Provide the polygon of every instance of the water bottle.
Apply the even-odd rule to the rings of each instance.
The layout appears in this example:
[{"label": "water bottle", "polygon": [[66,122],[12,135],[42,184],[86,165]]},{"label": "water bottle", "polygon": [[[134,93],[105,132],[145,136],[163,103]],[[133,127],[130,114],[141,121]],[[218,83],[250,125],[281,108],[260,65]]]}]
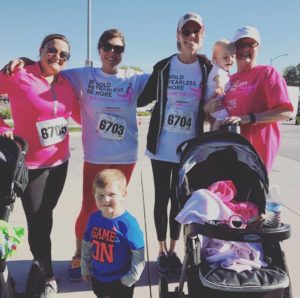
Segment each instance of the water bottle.
[{"label": "water bottle", "polygon": [[278,185],[273,185],[275,186],[271,186],[269,190],[269,194],[267,195],[266,206],[266,217],[265,221],[264,226],[268,227],[273,228],[279,227],[281,224],[281,214],[282,206],[279,200],[280,200],[280,195]]}]

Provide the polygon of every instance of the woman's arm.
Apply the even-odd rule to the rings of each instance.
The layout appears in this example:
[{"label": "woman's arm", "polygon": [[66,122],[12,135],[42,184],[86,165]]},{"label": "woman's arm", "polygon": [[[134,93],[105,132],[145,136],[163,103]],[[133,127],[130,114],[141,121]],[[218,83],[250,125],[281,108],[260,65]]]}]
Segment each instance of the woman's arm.
[{"label": "woman's arm", "polygon": [[72,117],[77,123],[81,125],[81,114],[80,105],[78,101],[76,100],[74,100],[73,104],[72,113]]},{"label": "woman's arm", "polygon": [[158,75],[158,71],[154,70],[153,71],[149,78],[145,87],[139,96],[137,102],[137,106],[140,107],[144,106],[152,102],[152,101],[157,100],[157,87]]},{"label": "woman's arm", "polygon": [[209,100],[205,103],[203,108],[205,113],[208,114],[216,112],[224,108],[222,101],[218,95],[217,95],[213,97],[208,99]]},{"label": "woman's arm", "polygon": [[81,110],[79,100],[76,95],[75,91],[72,92],[74,92],[73,101],[72,109],[72,113],[71,117],[79,124],[81,125]]},{"label": "woman's arm", "polygon": [[254,114],[256,118],[256,123],[267,123],[271,122],[287,120],[290,116],[292,112],[290,109],[285,106],[279,106],[264,112]]},{"label": "woman's arm", "polygon": [[28,58],[24,57],[19,57],[21,58],[11,60],[11,61],[2,68],[1,71],[2,72],[8,75],[13,75],[14,72],[18,71],[18,70],[23,68],[27,65],[30,65],[35,63],[36,62]]},{"label": "woman's arm", "polygon": [[281,105],[261,113],[249,113],[248,115],[240,116],[233,116],[226,118],[225,122],[223,123],[228,124],[235,124],[240,123],[241,125],[245,124],[264,123],[269,123],[279,121],[287,120],[291,114],[292,112],[289,107],[285,105]]}]

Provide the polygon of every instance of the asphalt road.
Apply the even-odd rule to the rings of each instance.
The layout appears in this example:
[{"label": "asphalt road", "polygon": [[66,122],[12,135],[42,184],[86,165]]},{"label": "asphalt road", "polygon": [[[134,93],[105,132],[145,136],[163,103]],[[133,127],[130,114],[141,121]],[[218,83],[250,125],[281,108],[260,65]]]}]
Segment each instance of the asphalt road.
[{"label": "asphalt road", "polygon": [[279,154],[289,159],[300,162],[300,125],[296,125],[282,124],[281,127],[282,138],[281,145],[279,152]]},{"label": "asphalt road", "polygon": [[[82,171],[82,157],[81,132],[71,133],[70,145],[71,149],[71,156],[67,180],[63,193],[58,205],[55,209],[53,230],[52,234],[53,258],[56,275],[59,280],[59,286],[60,292],[58,297],[75,298],[93,297],[90,284],[69,282],[67,278],[67,270],[74,251],[74,223],[81,205]],[[283,212],[284,220],[292,226],[292,238],[284,242],[284,247],[287,257],[292,281],[294,297],[300,297],[300,286],[298,274],[300,265],[298,246],[300,242],[300,218],[299,197],[300,149],[300,126],[292,125],[282,125],[282,142],[278,158],[275,163],[274,169],[271,174],[271,183],[279,184],[282,192],[284,208]],[[136,288],[135,297],[158,298],[158,278],[155,265],[157,250],[153,218],[153,187],[151,167],[149,160],[144,154],[146,143],[146,136],[148,128],[148,117],[143,117],[139,121],[139,158],[129,189],[128,209],[138,220],[144,229],[147,240],[147,264],[142,277]],[[25,241],[16,254],[8,263],[18,290],[23,292],[32,257],[27,242]],[[17,200],[14,212],[11,217],[11,223],[17,226],[26,226],[25,216],[19,200]],[[179,241],[178,252],[184,253],[183,242]],[[178,283],[168,284],[172,289]]]}]

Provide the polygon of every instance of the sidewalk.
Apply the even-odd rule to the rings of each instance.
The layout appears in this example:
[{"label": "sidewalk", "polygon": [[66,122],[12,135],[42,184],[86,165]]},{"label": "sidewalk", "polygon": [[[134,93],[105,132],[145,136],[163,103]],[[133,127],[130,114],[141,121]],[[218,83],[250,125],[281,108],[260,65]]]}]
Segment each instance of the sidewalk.
[{"label": "sidewalk", "polygon": [[[59,292],[58,297],[79,298],[94,297],[89,283],[79,282],[69,282],[67,278],[67,270],[75,248],[74,229],[74,223],[81,205],[82,173],[82,163],[81,132],[73,132],[71,136],[71,156],[66,184],[58,205],[55,210],[52,237],[54,268],[59,281]],[[153,195],[154,193],[151,166],[148,158],[144,156],[145,140],[147,129],[147,118],[142,118],[139,128],[139,159],[130,182],[126,207],[138,220],[145,233],[147,263],[141,279],[135,290],[135,297],[158,298],[158,278],[155,265],[157,254],[157,244],[153,216]],[[279,155],[275,163],[274,169],[270,176],[270,184],[280,184],[284,207],[283,220],[292,225],[292,238],[284,242],[283,246],[286,253],[293,287],[294,297],[300,297],[300,285],[298,275],[300,263],[298,255],[298,244],[300,240],[300,205],[298,201],[300,190],[299,176],[300,170],[300,162],[294,161],[286,157]],[[26,239],[23,245],[9,263],[9,267],[16,282],[18,291],[24,291],[25,283],[32,257]],[[10,220],[15,225],[26,226],[25,217],[19,199]],[[183,257],[184,246],[183,241],[179,241],[178,249],[179,255]],[[177,285],[177,281],[173,280],[168,287],[173,288]]]}]

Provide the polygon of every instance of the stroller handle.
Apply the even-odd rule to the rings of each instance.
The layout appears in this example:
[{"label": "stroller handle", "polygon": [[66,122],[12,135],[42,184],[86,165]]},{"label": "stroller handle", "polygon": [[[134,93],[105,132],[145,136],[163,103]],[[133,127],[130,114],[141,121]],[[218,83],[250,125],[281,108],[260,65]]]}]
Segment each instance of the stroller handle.
[{"label": "stroller handle", "polygon": [[277,228],[264,228],[264,227],[257,229],[245,229],[231,228],[227,226],[219,225],[217,221],[210,220],[212,221],[205,222],[205,224],[194,223],[188,224],[185,228],[188,234],[200,234],[212,238],[229,241],[246,242],[276,242],[285,240],[290,238],[291,232],[290,225],[286,224],[281,224],[281,226]]},{"label": "stroller handle", "polygon": [[[202,136],[205,135],[217,135],[221,132],[229,133],[233,133],[240,134],[240,123],[235,123],[237,124],[228,124],[222,125],[220,130],[215,131],[211,131],[203,133]],[[189,139],[185,141],[178,145],[177,150],[176,148],[176,153],[180,155],[181,156],[187,149],[192,147],[192,146],[197,144],[197,138],[198,140],[197,136],[196,138]]]},{"label": "stroller handle", "polygon": [[232,124],[223,125],[221,129],[223,131],[231,133],[235,133],[240,134],[240,124],[238,123],[234,125]]}]

